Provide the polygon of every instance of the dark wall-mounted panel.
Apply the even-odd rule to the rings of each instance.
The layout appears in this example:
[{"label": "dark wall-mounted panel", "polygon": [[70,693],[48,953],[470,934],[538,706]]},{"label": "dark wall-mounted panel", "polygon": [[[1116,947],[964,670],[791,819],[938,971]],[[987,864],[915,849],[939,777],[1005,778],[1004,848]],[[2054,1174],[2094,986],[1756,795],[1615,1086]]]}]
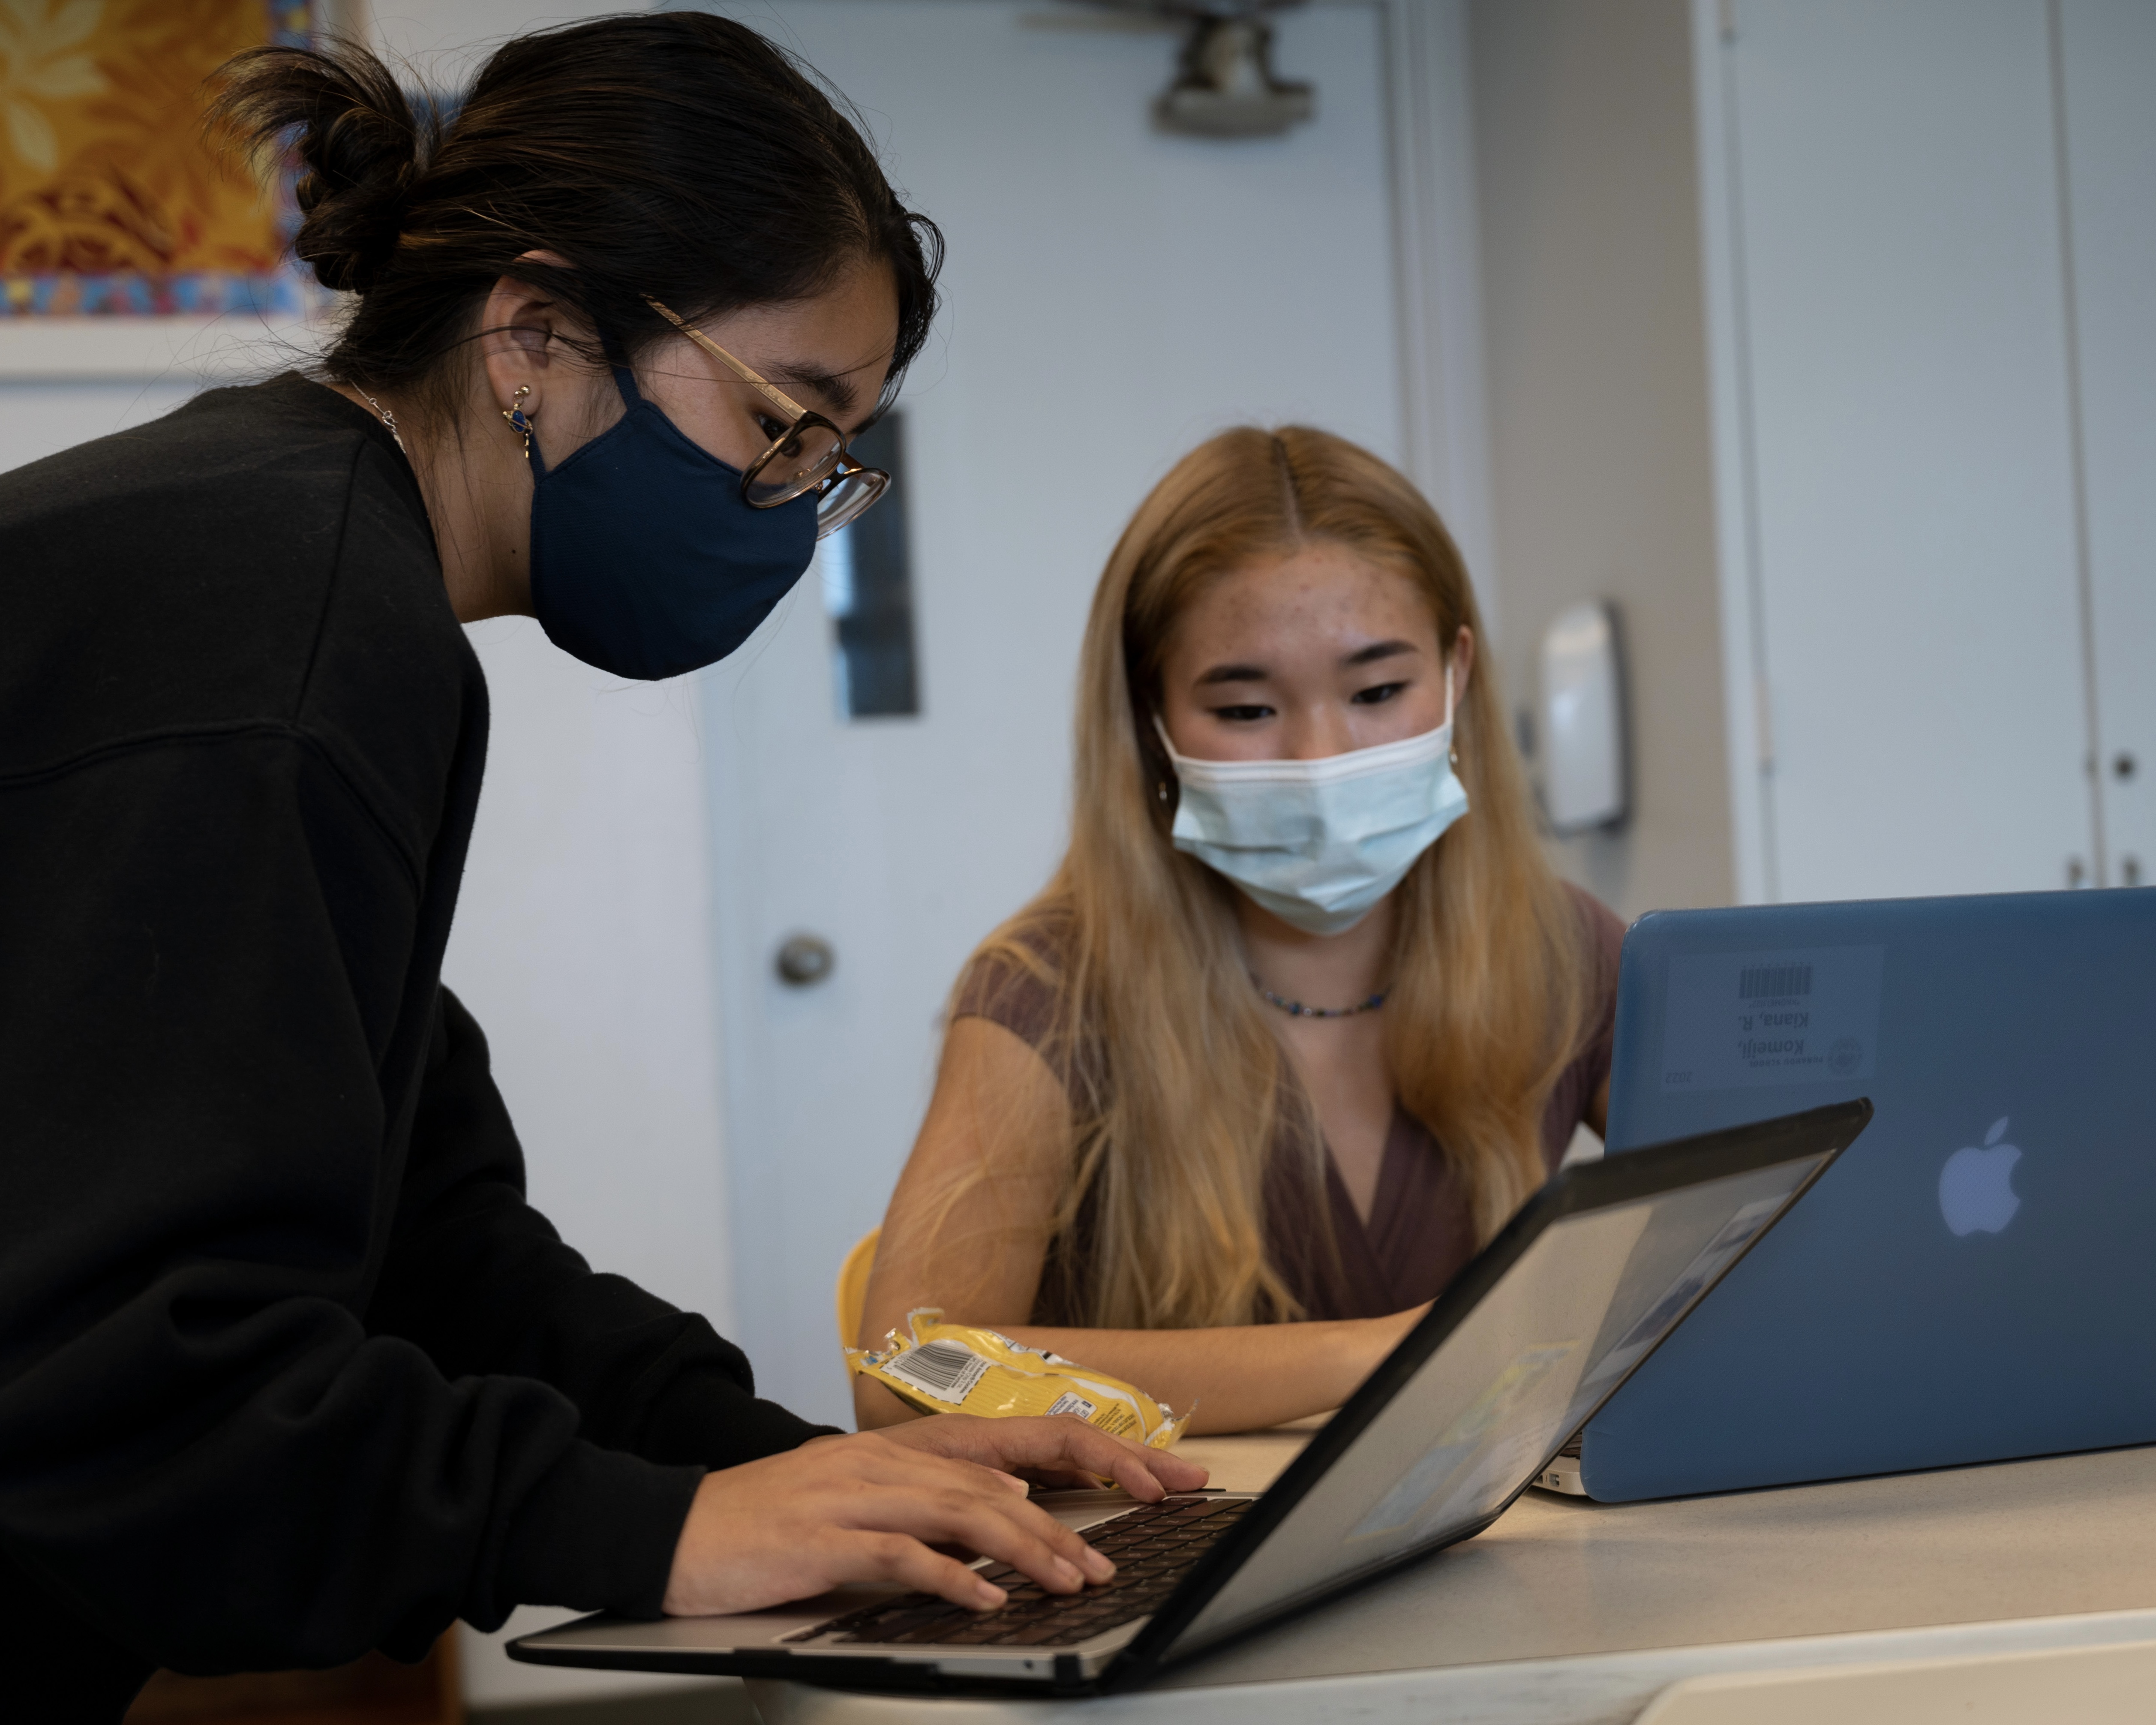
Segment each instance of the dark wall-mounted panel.
[{"label": "dark wall-mounted panel", "polygon": [[921,708],[910,559],[901,415],[894,412],[854,439],[850,449],[858,460],[890,473],[894,481],[886,494],[865,516],[825,542],[821,550],[826,603],[834,624],[838,701],[841,715],[850,719],[917,716]]}]

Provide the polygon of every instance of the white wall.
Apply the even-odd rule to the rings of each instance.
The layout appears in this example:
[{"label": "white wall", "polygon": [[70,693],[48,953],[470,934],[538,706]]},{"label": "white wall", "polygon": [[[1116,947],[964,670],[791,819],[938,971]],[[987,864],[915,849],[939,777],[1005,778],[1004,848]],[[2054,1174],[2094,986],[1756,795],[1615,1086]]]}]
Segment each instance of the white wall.
[{"label": "white wall", "polygon": [[13,381],[0,376],[0,472],[81,443],[162,416],[196,392],[193,383],[154,381],[93,382]]},{"label": "white wall", "polygon": [[725,1325],[731,1299],[722,1245],[724,1210],[716,1058],[718,1034],[710,983],[706,806],[694,696],[688,683],[628,684],[585,666],[554,648],[531,619],[502,618],[469,631],[485,668],[493,711],[486,778],[444,977],[488,1029],[496,1076],[526,1151],[532,1199],[593,1261]]},{"label": "white wall", "polygon": [[1536,653],[1542,633],[1557,613],[1580,598],[1613,599],[1620,614],[1630,685],[1634,814],[1620,831],[1571,839],[1553,847],[1560,868],[1628,918],[1653,908],[1728,903],[1734,893],[1718,637],[1717,572],[1686,0],[1473,0],[1471,13],[1496,545],[1505,629],[1498,647],[1514,707],[1534,704]]}]

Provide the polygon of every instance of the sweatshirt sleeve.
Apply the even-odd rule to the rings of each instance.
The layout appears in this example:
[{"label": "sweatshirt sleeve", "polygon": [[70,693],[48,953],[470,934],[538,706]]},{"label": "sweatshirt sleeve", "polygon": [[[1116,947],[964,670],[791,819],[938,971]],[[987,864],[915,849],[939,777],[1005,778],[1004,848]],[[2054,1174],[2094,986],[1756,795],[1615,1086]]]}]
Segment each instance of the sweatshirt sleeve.
[{"label": "sweatshirt sleeve", "polygon": [[660,1464],[583,1438],[571,1397],[529,1375],[448,1376],[423,1347],[362,1322],[395,1199],[382,1061],[409,973],[420,887],[408,860],[305,736],[268,722],[143,742],[0,783],[0,1541],[17,1568],[143,1656],[185,1671],[331,1665],[375,1646],[414,1657],[458,1615],[490,1627],[519,1602],[654,1614],[700,1469]]},{"label": "sweatshirt sleeve", "polygon": [[443,988],[413,1133],[411,1153],[388,1259],[368,1317],[371,1328],[416,1342],[449,1377],[506,1373],[538,1378],[562,1391],[580,1410],[582,1437],[596,1445],[630,1451],[654,1462],[721,1468],[789,1449],[833,1429],[811,1425],[756,1394],[747,1358],[700,1317],[684,1312],[618,1276],[595,1273],[526,1200],[521,1151],[491,1075],[480,1028],[452,993]]}]

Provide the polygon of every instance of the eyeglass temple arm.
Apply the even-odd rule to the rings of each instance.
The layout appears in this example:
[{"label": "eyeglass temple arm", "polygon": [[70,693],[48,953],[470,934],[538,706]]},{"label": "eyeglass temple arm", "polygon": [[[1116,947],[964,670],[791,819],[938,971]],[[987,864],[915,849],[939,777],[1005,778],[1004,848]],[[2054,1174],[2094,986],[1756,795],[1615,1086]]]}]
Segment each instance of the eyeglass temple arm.
[{"label": "eyeglass temple arm", "polygon": [[646,295],[647,303],[701,348],[718,360],[740,379],[752,387],[796,422],[809,412],[709,338],[663,304]]}]

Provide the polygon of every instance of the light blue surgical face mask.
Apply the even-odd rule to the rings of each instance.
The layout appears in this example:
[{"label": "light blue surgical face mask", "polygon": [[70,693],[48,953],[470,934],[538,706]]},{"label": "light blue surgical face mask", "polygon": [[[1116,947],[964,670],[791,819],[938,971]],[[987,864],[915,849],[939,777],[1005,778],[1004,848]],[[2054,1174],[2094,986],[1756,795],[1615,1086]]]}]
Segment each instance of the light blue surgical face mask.
[{"label": "light blue surgical face mask", "polygon": [[1396,886],[1419,856],[1467,809],[1467,794],[1451,769],[1454,681],[1447,666],[1445,721],[1434,731],[1399,742],[1314,760],[1219,761],[1194,759],[1177,754],[1158,717],[1155,721],[1181,786],[1172,834],[1173,845],[1229,878],[1250,898],[1295,927],[1319,937],[1339,934],[1354,927]]}]

